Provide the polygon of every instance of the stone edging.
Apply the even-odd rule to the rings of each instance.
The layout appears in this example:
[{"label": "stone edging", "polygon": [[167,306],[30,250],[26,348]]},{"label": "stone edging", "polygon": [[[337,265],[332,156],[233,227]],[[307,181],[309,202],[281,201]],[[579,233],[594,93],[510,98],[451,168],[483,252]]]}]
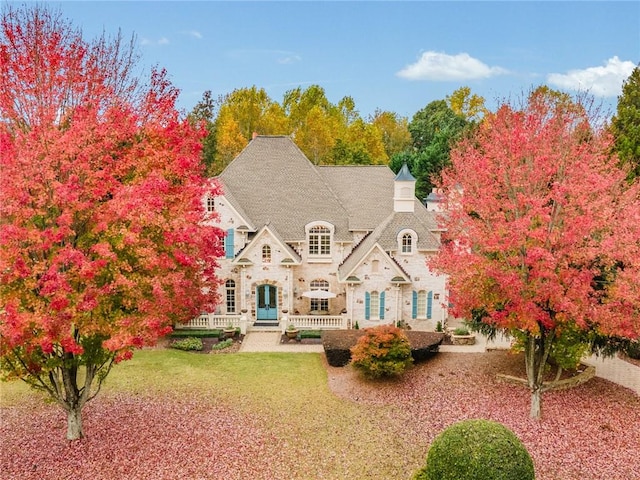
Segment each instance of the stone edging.
[{"label": "stone edging", "polygon": [[[581,365],[585,367],[584,371],[570,378],[553,382],[543,382],[543,388],[545,391],[560,390],[572,388],[582,384],[588,381],[595,376],[596,370],[594,366]],[[527,387],[528,383],[526,379],[509,375],[501,374],[496,374],[496,377],[500,380]]]}]

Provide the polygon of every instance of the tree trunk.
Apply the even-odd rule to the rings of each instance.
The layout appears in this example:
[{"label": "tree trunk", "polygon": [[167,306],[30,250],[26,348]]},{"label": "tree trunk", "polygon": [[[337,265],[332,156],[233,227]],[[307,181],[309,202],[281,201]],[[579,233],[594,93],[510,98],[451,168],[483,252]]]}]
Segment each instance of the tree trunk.
[{"label": "tree trunk", "polygon": [[81,408],[77,407],[73,407],[67,411],[67,440],[78,440],[84,437],[83,429],[81,412]]},{"label": "tree trunk", "polygon": [[541,419],[542,411],[542,398],[544,375],[544,371],[555,336],[555,331],[551,330],[545,332],[543,328],[540,328],[541,333],[538,335],[529,334],[525,344],[525,364],[528,383],[531,393],[530,417],[537,420]]},{"label": "tree trunk", "polygon": [[538,420],[541,419],[542,414],[541,407],[541,388],[537,388],[531,391],[530,418]]}]

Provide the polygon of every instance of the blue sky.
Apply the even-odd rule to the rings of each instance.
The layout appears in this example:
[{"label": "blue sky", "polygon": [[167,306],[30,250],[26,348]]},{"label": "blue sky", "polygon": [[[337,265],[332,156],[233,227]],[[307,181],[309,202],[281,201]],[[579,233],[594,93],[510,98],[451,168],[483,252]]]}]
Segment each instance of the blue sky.
[{"label": "blue sky", "polygon": [[265,89],[273,100],[280,102],[286,90],[317,84],[323,87],[330,101],[336,103],[344,96],[351,96],[365,119],[377,109],[390,110],[408,118],[433,100],[443,99],[461,86],[469,86],[474,93],[484,96],[490,109],[506,98],[517,98],[534,86],[545,84],[564,91],[589,90],[606,108],[615,109],[622,82],[640,61],[640,1],[617,2],[518,2],[514,1],[434,2],[246,2],[190,1],[179,2],[52,2],[89,38],[121,30],[125,37],[136,34],[143,67],[157,65],[166,68],[173,82],[181,91],[179,107],[189,111],[208,89],[217,97],[239,88],[255,86]]}]

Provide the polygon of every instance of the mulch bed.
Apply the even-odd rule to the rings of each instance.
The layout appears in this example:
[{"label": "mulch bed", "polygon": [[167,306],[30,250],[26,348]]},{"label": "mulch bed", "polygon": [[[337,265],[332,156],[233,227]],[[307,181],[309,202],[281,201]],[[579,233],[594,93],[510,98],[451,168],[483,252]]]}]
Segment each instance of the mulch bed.
[{"label": "mulch bed", "polygon": [[[323,332],[322,342],[329,365],[336,367],[344,366],[348,364],[351,358],[351,354],[350,349],[356,344],[358,340],[366,332],[363,330],[328,330]],[[444,338],[444,334],[435,332],[413,331],[405,331],[411,346],[413,360],[417,362],[431,358],[437,351]]]}]

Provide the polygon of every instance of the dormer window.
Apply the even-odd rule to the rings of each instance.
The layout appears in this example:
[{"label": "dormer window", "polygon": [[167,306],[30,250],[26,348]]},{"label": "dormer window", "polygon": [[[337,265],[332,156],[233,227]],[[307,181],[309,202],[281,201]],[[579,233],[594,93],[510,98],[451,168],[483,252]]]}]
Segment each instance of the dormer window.
[{"label": "dormer window", "polygon": [[412,249],[413,239],[411,235],[407,233],[403,235],[402,240],[402,253],[412,253]]},{"label": "dormer window", "polygon": [[410,230],[404,230],[399,233],[398,238],[398,249],[400,253],[404,255],[408,255],[413,254],[415,249],[416,243],[416,235],[414,231]]},{"label": "dormer window", "polygon": [[271,247],[268,245],[264,245],[262,248],[262,263],[266,264],[270,264],[272,259],[271,254]]},{"label": "dormer window", "polygon": [[316,225],[308,229],[309,256],[331,256],[331,240],[332,234],[330,229],[326,226]]}]

